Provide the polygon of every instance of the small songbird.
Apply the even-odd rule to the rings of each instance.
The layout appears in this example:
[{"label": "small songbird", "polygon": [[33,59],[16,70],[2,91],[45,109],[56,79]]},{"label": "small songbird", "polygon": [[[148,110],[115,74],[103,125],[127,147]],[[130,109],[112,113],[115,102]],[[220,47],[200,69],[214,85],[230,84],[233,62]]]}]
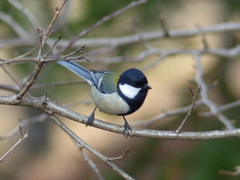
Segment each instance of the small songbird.
[{"label": "small songbird", "polygon": [[96,107],[103,112],[111,115],[115,115],[122,116],[124,120],[124,129],[123,133],[128,136],[132,129],[125,118],[125,116],[131,114],[140,108],[144,101],[147,95],[149,89],[151,89],[145,76],[142,71],[134,68],[129,69],[122,73],[123,74],[107,71],[102,71],[88,70],[76,63],[72,61],[58,61],[58,63],[67,68],[81,77],[87,81],[91,86],[91,92],[92,98],[96,106],[91,114],[88,119],[86,126],[93,124]]}]

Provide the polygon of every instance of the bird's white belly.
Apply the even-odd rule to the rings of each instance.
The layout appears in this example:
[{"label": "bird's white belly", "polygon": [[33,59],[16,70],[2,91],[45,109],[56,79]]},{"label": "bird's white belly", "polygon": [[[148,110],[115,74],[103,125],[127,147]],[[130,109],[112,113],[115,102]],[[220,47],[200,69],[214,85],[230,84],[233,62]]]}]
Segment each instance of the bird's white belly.
[{"label": "bird's white belly", "polygon": [[118,96],[117,91],[116,93],[108,94],[104,94],[100,92],[93,86],[91,89],[91,92],[93,100],[96,105],[99,109],[105,113],[113,115],[125,114],[130,111],[128,104]]}]

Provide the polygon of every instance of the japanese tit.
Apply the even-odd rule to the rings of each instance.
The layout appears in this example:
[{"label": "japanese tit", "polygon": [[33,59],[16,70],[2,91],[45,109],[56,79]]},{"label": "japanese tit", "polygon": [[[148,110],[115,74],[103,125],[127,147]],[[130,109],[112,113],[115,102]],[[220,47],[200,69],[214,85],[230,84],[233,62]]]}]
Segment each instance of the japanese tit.
[{"label": "japanese tit", "polygon": [[76,63],[72,61],[58,61],[58,63],[67,68],[81,77],[87,81],[91,86],[91,92],[92,98],[96,106],[91,114],[88,119],[86,126],[91,125],[93,122],[96,108],[105,113],[112,115],[118,115],[123,117],[124,121],[124,133],[128,136],[132,128],[130,126],[124,116],[131,114],[140,108],[144,101],[147,95],[149,89],[151,89],[145,76],[140,70],[133,68],[129,69],[122,73],[123,74],[107,71],[102,71],[88,70]]}]

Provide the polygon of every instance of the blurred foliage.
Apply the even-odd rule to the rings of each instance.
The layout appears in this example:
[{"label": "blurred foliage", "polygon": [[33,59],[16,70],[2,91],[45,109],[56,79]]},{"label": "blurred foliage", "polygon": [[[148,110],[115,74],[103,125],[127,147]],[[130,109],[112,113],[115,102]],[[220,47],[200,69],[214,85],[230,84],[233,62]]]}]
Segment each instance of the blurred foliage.
[{"label": "blurred foliage", "polygon": [[240,1],[238,0],[220,0],[227,5],[228,5],[228,8],[230,12],[239,12],[240,6]]}]

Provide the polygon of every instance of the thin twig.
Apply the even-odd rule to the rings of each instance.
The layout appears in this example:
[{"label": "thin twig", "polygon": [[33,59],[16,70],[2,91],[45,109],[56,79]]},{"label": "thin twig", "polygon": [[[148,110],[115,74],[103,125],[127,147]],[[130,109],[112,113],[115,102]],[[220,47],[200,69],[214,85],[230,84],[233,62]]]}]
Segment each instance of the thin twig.
[{"label": "thin twig", "polygon": [[[144,70],[148,69],[148,68],[152,67],[158,63],[162,60],[170,56],[182,54],[186,54],[193,55],[198,54],[202,55],[207,54],[219,56],[219,57],[232,58],[240,54],[240,45],[238,45],[230,49],[186,49],[172,49],[168,50],[156,49],[151,49],[144,51],[140,52],[138,56],[134,57],[121,57],[105,58],[101,58],[99,57],[95,58],[91,57],[91,63],[95,63],[101,61],[101,63],[110,64],[118,63],[121,62],[125,61],[134,62],[140,62],[144,60],[148,57],[150,56],[157,55],[157,56],[156,60],[151,63],[144,68]],[[1,61],[0,63],[0,67],[2,65],[14,63],[25,62],[37,62],[40,60],[37,58],[14,58],[12,59],[3,59],[2,63]],[[48,59],[42,59],[42,62],[50,62],[58,60],[58,59],[54,58],[50,58]],[[71,60],[77,60],[80,58],[78,57],[72,57]],[[61,59],[61,57],[58,57],[60,61],[65,59]],[[62,40],[58,42],[58,44],[63,41]],[[139,40],[139,35],[138,37],[138,42]],[[66,59],[69,60],[71,59]]]},{"label": "thin twig", "polygon": [[13,92],[18,93],[20,92],[19,86],[15,85],[14,85],[0,84],[0,89]]},{"label": "thin twig", "polygon": [[64,0],[64,1],[60,7],[60,8],[57,7],[55,11],[55,14],[46,31],[43,37],[42,42],[42,46],[44,46],[45,42],[49,36],[51,30],[53,25],[55,22],[58,16],[65,4],[68,0]]},{"label": "thin twig", "polygon": [[180,131],[185,123],[187,119],[188,119],[191,114],[191,113],[194,108],[196,104],[197,99],[199,94],[202,89],[202,87],[200,86],[196,89],[196,93],[193,93],[192,89],[189,87],[189,90],[192,96],[193,102],[192,100],[192,104],[186,116],[182,122],[181,124],[176,131],[177,134],[181,132]]},{"label": "thin twig", "polygon": [[100,171],[96,165],[91,159],[88,155],[83,148],[84,147],[81,147],[79,143],[75,143],[78,147],[78,148],[83,156],[84,158],[84,160],[93,171],[97,176],[99,180],[104,180],[103,176],[101,175]]},{"label": "thin twig", "polygon": [[49,50],[43,57],[45,59],[46,59],[55,46],[61,39],[61,35],[59,35],[58,38],[54,43]]},{"label": "thin twig", "polygon": [[136,6],[147,2],[149,0],[138,0],[140,1],[135,1],[123,8],[109,15],[104,17],[96,23],[90,27],[82,31],[75,37],[68,42],[56,55],[62,54],[64,52],[69,48],[79,39],[86,35],[91,31],[98,27],[102,24],[117,16],[126,11]]},{"label": "thin twig", "polygon": [[112,158],[108,158],[109,161],[119,160],[124,158],[130,151],[131,150],[126,150],[121,156]]},{"label": "thin twig", "polygon": [[166,24],[165,20],[162,18],[158,19],[160,20],[160,23],[163,29],[163,30],[165,37],[169,37],[169,31]]},{"label": "thin twig", "polygon": [[[41,42],[39,43],[33,48],[28,52],[18,57],[12,59],[12,60],[17,59],[15,60],[26,57],[31,55],[33,51],[34,51],[41,46]],[[52,33],[49,34],[49,38],[54,32],[53,30]],[[38,33],[39,31],[39,29],[37,28]]]},{"label": "thin twig", "polygon": [[22,90],[17,96],[17,98],[16,96],[17,100],[21,100],[24,95],[28,92],[31,87],[35,82],[37,77],[39,74],[41,70],[41,67],[42,69],[44,63],[38,63],[40,64],[36,64],[34,72],[31,78],[26,84]]},{"label": "thin twig", "polygon": [[25,14],[25,15],[29,20],[34,27],[34,28],[39,27],[37,28],[41,28],[41,26],[37,20],[29,10],[24,6],[17,1],[15,0],[8,0],[8,2],[9,2],[16,8],[24,14]]},{"label": "thin twig", "polygon": [[39,28],[36,29],[39,35],[40,45],[38,55],[37,57],[38,61],[42,59],[43,55],[43,46],[44,48],[43,39],[43,30],[41,29],[37,29]]},{"label": "thin twig", "polygon": [[[227,104],[220,106],[218,108],[219,111],[223,111],[234,108],[235,107],[240,106],[240,100]],[[200,115],[203,116],[208,117],[213,115],[211,111],[207,112],[201,112]]]},{"label": "thin twig", "polygon": [[82,46],[78,48],[74,51],[64,56],[62,56],[56,59],[63,59],[61,60],[66,59],[67,59],[67,58],[76,54],[79,53],[84,52],[82,51],[85,47],[85,45]]},{"label": "thin twig", "polygon": [[[137,43],[143,40],[145,41],[158,40],[165,38],[165,32],[163,31],[157,31],[155,32],[144,32],[140,34],[135,34],[127,36],[108,38],[96,38],[98,37],[90,38],[83,38],[79,39],[71,45],[72,48],[76,48],[84,44],[88,47],[104,46],[104,47],[108,46],[117,48],[117,47],[129,44]],[[230,32],[239,31],[240,29],[240,23],[234,22],[227,22],[217,25],[198,28],[190,29],[182,29],[178,30],[170,29],[168,30],[169,36],[169,37],[174,38],[179,38],[177,37],[183,38],[192,37],[204,34],[214,34],[226,32]],[[25,46],[34,45],[38,43],[38,39],[34,39],[24,38],[19,39],[13,38],[15,39],[1,40],[0,43],[0,47],[8,46],[10,45],[16,48],[16,47],[20,47]],[[228,49],[217,49],[213,51],[217,54],[217,50],[220,50],[218,54],[222,54],[224,56],[232,57],[236,55],[234,52],[231,56]],[[69,43],[69,39],[63,39],[65,40],[60,40],[62,41],[58,43],[58,47],[64,47]],[[47,40],[52,44],[56,41],[56,40],[57,39],[51,38]],[[142,40],[138,38],[141,36]]]},{"label": "thin twig", "polygon": [[29,137],[29,133],[31,121],[29,121],[27,129],[24,135],[22,132],[22,128],[23,127],[19,126],[19,130],[21,134],[21,136],[19,140],[4,154],[0,159],[0,163],[3,162],[6,157],[20,144],[27,138]]},{"label": "thin twig", "polygon": [[[169,117],[176,116],[181,114],[186,113],[188,112],[192,105],[192,104],[181,108],[169,110],[168,111],[164,111],[164,112],[156,116],[149,119],[145,120],[136,121],[131,123],[131,126],[136,127],[146,127],[154,123],[159,122]],[[195,107],[198,107],[202,105],[203,104],[201,100],[199,100],[195,103]]]},{"label": "thin twig", "polygon": [[24,38],[28,37],[28,35],[26,31],[10,16],[1,11],[0,12],[0,19],[8,24],[15,32],[19,37]]},{"label": "thin twig", "polygon": [[4,134],[0,135],[0,140],[10,139],[16,135],[19,131],[19,129],[20,125],[23,129],[26,126],[28,126],[30,121],[31,121],[31,124],[38,122],[40,122],[46,120],[46,119],[48,116],[44,113],[42,114],[34,117],[28,118],[30,119],[22,120],[19,124],[19,125],[14,128],[9,132],[6,134]]},{"label": "thin twig", "polygon": [[40,42],[41,42],[38,55],[38,59],[40,60],[44,59],[43,52],[43,48],[47,39],[49,38],[50,34],[51,34],[55,31],[51,31],[52,27],[56,20],[58,16],[65,4],[68,0],[64,0],[64,1],[60,7],[61,8],[56,7],[55,12],[55,14],[47,29],[45,33],[44,34],[42,29],[38,29],[37,27],[38,34],[39,32]]},{"label": "thin twig", "polygon": [[22,58],[30,56],[36,49],[40,47],[40,43],[38,44],[29,51],[26,53],[18,57],[14,58],[13,57],[13,61],[15,58],[16,60]]},{"label": "thin twig", "polygon": [[142,33],[142,32],[136,23],[133,24],[133,26],[135,31],[139,36],[139,40],[140,38],[141,42],[146,48],[146,49],[150,50],[148,49],[153,49],[154,48],[151,44],[144,40],[145,39],[141,37]]},{"label": "thin twig", "polygon": [[209,108],[213,115],[217,117],[224,125],[227,129],[233,129],[235,128],[229,119],[222,114],[218,109],[216,105],[208,98],[208,90],[207,86],[202,77],[203,77],[203,73],[201,65],[200,56],[200,54],[198,53],[196,54],[195,54],[196,72],[196,74],[195,79],[199,86],[200,86],[204,89],[201,92],[201,98],[203,103]]},{"label": "thin twig", "polygon": [[31,86],[35,83],[36,79],[42,68],[45,63],[46,62],[41,62],[42,59],[44,59],[43,54],[43,47],[50,33],[50,31],[53,25],[56,20],[56,19],[61,11],[64,5],[68,0],[65,0],[61,6],[60,9],[56,8],[55,14],[45,34],[42,33],[44,32],[40,29],[37,29],[37,30],[39,34],[40,42],[40,46],[38,56],[38,60],[40,61],[36,62],[36,64],[35,69],[33,75],[32,75],[30,80],[27,82],[25,86],[22,90],[17,96],[17,100],[21,100],[23,96],[27,93]]},{"label": "thin twig", "polygon": [[[17,85],[22,91],[23,89],[23,88],[21,84],[19,83],[18,82],[14,76],[3,66],[1,66],[2,68],[9,76]],[[32,96],[27,92],[26,91],[26,95],[30,97]]]},{"label": "thin twig", "polygon": [[86,84],[87,82],[83,80],[77,80],[73,81],[68,81],[56,82],[45,84],[36,84],[31,87],[32,91],[34,88],[34,90],[48,87],[56,87],[60,86],[73,85]]},{"label": "thin twig", "polygon": [[220,174],[225,175],[236,176],[240,175],[240,166],[235,166],[235,170],[237,171],[233,171],[219,170],[219,172]]}]

